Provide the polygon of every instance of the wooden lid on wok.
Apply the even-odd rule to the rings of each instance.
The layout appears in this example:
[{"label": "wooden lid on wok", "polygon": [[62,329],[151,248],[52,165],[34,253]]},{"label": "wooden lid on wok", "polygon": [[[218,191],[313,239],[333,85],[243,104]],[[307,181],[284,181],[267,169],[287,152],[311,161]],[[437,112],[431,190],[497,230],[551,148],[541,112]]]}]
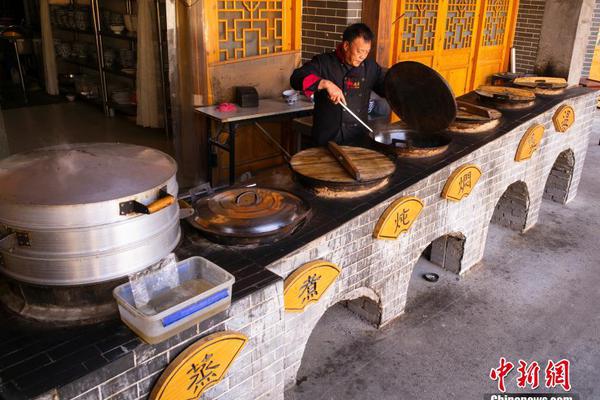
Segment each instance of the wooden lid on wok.
[{"label": "wooden lid on wok", "polygon": [[457,112],[457,106],[454,95],[448,83],[439,73],[423,64],[412,61],[405,61],[393,65],[386,74],[384,85],[387,99],[392,109],[410,128],[422,133],[431,133],[445,130],[455,119]]},{"label": "wooden lid on wok", "polygon": [[345,146],[339,146],[345,154],[351,161],[359,172],[360,180],[355,179],[339,161],[335,157],[329,149],[325,147],[320,147],[310,148],[302,151],[293,156],[290,162],[292,169],[296,173],[312,182],[323,184],[339,185],[341,184],[351,186],[380,181],[393,174],[395,170],[395,163],[386,156],[376,151],[371,150],[359,147]]}]

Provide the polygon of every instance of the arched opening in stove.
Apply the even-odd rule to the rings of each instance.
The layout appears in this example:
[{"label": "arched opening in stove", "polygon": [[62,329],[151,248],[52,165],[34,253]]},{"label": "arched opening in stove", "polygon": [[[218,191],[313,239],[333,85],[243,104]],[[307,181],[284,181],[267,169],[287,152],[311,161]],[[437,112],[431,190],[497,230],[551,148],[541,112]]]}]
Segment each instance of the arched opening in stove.
[{"label": "arched opening in stove", "polygon": [[[303,320],[302,325],[294,330],[296,349],[286,350],[285,382],[286,386],[285,399],[293,399],[300,391],[303,397],[309,397],[320,398],[323,394],[323,383],[334,381],[349,374],[346,365],[365,357],[364,350],[365,346],[360,346],[361,341],[372,340],[371,334],[377,331],[377,326],[381,318],[381,307],[379,297],[374,290],[366,287],[361,287],[342,296],[340,301],[331,306],[320,316],[304,316],[294,321]],[[316,309],[307,308],[304,313],[309,313]]]},{"label": "arched opening in stove", "polygon": [[424,250],[414,266],[411,275],[408,285],[405,310],[409,312],[422,305],[422,303],[431,301],[441,293],[437,290],[442,287],[446,287],[448,282],[456,282],[456,275],[460,274],[465,247],[466,239],[465,235],[460,232],[453,232],[439,237],[430,243]]},{"label": "arched opening in stove", "polygon": [[575,163],[575,159],[573,151],[571,149],[567,149],[559,154],[547,178],[544,190],[543,199],[553,201],[562,204],[566,204],[569,199],[569,192],[573,175]]},{"label": "arched opening in stove", "polygon": [[522,181],[517,181],[510,185],[501,196],[496,205],[490,222],[521,232],[525,232],[527,220],[530,205],[529,192],[526,184]]}]

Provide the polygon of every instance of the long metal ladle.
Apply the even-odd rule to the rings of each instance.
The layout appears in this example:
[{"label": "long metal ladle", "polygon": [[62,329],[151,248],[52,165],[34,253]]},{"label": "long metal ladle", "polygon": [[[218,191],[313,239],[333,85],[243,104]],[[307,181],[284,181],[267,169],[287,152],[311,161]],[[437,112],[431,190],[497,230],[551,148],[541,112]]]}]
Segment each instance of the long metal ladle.
[{"label": "long metal ladle", "polygon": [[359,122],[368,130],[372,133],[375,132],[364,122],[354,113],[346,106],[347,105],[339,101],[338,105],[339,104],[352,116]]}]

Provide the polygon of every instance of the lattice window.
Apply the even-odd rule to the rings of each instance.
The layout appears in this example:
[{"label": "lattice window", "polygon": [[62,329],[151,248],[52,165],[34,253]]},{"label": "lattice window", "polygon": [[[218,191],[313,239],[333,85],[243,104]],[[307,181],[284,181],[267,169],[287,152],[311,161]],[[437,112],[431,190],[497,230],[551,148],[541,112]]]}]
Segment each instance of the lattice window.
[{"label": "lattice window", "polygon": [[487,4],[485,15],[485,23],[483,33],[483,46],[492,46],[503,45],[508,19],[509,0],[489,0]]},{"label": "lattice window", "polygon": [[240,1],[230,0],[217,0],[219,40],[219,60],[224,61],[253,56],[270,54],[284,51],[285,22],[284,1],[254,0],[244,0]]},{"label": "lattice window", "polygon": [[403,2],[404,6],[402,20],[401,52],[411,52],[430,51],[434,49],[435,35],[435,30],[438,10],[439,0],[409,0]]},{"label": "lattice window", "polygon": [[473,37],[474,24],[476,16],[477,0],[450,0],[448,6],[444,42],[444,49],[453,49],[470,48]]}]

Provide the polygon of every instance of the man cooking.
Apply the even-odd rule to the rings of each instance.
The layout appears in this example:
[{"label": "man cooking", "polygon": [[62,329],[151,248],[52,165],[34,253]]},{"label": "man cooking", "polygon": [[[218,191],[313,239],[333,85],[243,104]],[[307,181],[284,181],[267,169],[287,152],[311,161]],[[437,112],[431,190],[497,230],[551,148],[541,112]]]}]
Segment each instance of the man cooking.
[{"label": "man cooking", "polygon": [[342,41],[335,51],[317,55],[310,61],[294,71],[290,79],[292,88],[303,91],[308,98],[314,94],[314,108],[312,132],[314,143],[319,146],[324,145],[329,141],[334,141],[340,144],[355,144],[361,141],[367,130],[352,116],[337,103],[344,103],[363,121],[367,122],[369,100],[371,91],[375,91],[379,96],[384,96],[384,89],[383,84],[385,72],[374,60],[367,58],[374,35],[368,26],[362,23],[357,23],[349,26],[344,31]]}]

